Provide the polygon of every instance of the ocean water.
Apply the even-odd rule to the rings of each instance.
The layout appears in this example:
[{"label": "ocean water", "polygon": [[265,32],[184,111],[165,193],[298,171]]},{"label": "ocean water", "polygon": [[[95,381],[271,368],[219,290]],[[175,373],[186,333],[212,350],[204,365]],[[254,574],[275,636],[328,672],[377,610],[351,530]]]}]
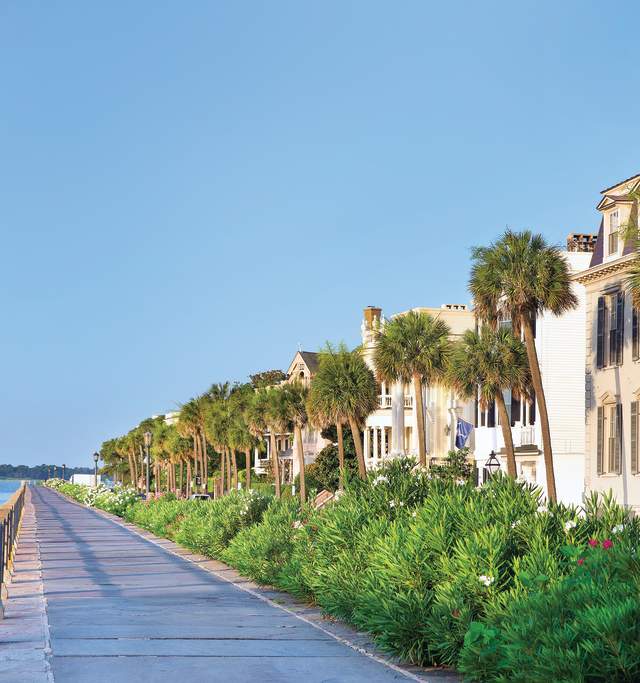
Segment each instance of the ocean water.
[{"label": "ocean water", "polygon": [[18,480],[0,479],[0,504],[6,502],[11,496],[19,487],[22,481]]}]

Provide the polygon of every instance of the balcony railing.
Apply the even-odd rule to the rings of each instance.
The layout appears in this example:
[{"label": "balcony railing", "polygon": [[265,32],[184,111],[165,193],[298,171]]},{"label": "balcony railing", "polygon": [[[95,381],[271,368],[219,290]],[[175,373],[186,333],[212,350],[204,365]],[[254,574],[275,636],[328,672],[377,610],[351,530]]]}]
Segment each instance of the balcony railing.
[{"label": "balcony railing", "polygon": [[[392,407],[392,395],[378,395],[378,404],[379,408],[384,409],[388,409]],[[404,408],[409,409],[413,409],[413,396],[409,395],[404,395]]]}]

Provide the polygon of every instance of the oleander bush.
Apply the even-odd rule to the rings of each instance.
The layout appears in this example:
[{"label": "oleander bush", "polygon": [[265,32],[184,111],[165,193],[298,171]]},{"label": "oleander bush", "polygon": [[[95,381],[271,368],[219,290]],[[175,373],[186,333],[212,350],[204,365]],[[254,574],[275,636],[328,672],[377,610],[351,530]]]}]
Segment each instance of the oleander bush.
[{"label": "oleander bush", "polygon": [[236,535],[222,555],[222,559],[238,569],[242,573],[251,578],[262,583],[278,585],[282,569],[291,556],[301,514],[299,498],[282,498],[272,500],[259,523],[248,527]]},{"label": "oleander bush", "polygon": [[196,501],[178,500],[173,497],[163,496],[157,499],[145,501],[140,500],[126,510],[124,516],[127,520],[160,536],[164,536],[173,540],[180,523]]},{"label": "oleander bush", "polygon": [[241,530],[259,523],[272,497],[253,490],[247,491],[234,491],[223,498],[213,500],[189,501],[188,513],[182,517],[175,534],[176,541],[197,552],[219,559],[231,541]]}]

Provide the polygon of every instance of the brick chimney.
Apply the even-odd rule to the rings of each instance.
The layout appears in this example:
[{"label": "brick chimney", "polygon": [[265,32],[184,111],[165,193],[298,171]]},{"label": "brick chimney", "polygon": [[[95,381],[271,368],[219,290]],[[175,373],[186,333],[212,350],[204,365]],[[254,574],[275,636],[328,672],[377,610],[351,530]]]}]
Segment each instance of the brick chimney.
[{"label": "brick chimney", "polygon": [[587,233],[570,233],[567,237],[566,244],[567,242],[567,251],[572,252],[592,252],[594,251],[597,238],[597,234]]}]

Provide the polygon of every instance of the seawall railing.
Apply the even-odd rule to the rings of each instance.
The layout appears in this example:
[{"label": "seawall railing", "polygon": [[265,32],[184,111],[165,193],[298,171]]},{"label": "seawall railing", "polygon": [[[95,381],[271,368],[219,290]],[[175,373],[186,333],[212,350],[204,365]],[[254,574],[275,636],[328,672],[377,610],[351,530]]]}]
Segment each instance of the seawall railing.
[{"label": "seawall railing", "polygon": [[4,503],[0,507],[0,620],[4,615],[3,601],[6,596],[6,581],[11,571],[13,564],[17,536],[24,505],[27,484],[23,482],[18,490]]}]

